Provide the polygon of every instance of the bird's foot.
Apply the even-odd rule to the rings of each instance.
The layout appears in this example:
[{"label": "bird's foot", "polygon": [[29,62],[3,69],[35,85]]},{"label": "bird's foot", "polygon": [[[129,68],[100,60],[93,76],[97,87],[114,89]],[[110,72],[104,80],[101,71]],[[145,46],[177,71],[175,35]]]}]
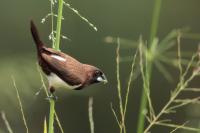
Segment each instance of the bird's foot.
[{"label": "bird's foot", "polygon": [[52,100],[57,101],[58,97],[53,93],[54,94],[50,93],[47,97],[46,99],[48,100]]}]

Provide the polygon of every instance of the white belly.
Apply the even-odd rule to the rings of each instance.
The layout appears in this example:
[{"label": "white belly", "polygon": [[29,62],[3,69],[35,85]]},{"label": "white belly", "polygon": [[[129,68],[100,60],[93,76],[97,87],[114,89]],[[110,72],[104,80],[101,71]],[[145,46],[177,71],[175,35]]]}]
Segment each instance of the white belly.
[{"label": "white belly", "polygon": [[57,88],[61,88],[74,89],[79,87],[82,85],[76,85],[72,86],[68,84],[65,82],[55,74],[53,73],[51,73],[48,77],[47,75],[48,82],[49,80],[49,85],[54,87]]}]

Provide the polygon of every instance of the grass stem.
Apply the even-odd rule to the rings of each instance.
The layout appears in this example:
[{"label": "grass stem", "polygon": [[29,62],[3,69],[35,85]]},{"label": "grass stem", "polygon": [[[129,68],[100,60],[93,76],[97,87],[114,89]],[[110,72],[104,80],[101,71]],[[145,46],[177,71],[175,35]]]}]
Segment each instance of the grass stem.
[{"label": "grass stem", "polygon": [[[56,40],[55,45],[53,44],[55,50],[60,50],[60,40],[61,30],[62,18],[63,4],[63,0],[59,0],[58,13],[57,21],[56,36]],[[55,108],[55,100],[50,98],[50,105],[49,120],[49,133],[54,133],[54,124]]]},{"label": "grass stem", "polygon": [[23,121],[26,131],[26,133],[29,133],[29,131],[27,123],[24,112],[21,100],[18,89],[16,85],[14,77],[12,76],[13,83],[14,85],[15,90],[16,88],[17,98],[19,103],[20,109],[22,116]]},{"label": "grass stem", "polygon": [[13,133],[13,131],[10,125],[10,124],[7,119],[6,116],[5,112],[2,111],[1,114],[1,116],[6,126],[8,133]]},{"label": "grass stem", "polygon": [[159,22],[159,18],[160,14],[161,4],[162,0],[155,0],[155,3],[153,13],[151,25],[150,34],[149,43],[150,45],[153,41],[154,37],[156,37],[157,33],[158,26]]},{"label": "grass stem", "polygon": [[89,117],[90,129],[90,133],[94,133],[94,125],[93,112],[93,97],[90,97],[88,103],[88,111],[89,115],[88,113]]},{"label": "grass stem", "polygon": [[49,119],[49,131],[48,129],[49,132],[47,133],[54,133],[54,122],[55,108],[55,100],[51,98],[49,100],[50,104],[50,108]]},{"label": "grass stem", "polygon": [[116,67],[117,72],[116,70],[117,76],[117,84],[118,96],[119,100],[120,112],[121,116],[120,129],[120,133],[124,132],[123,131],[123,128],[125,128],[124,125],[125,127],[124,122],[124,115],[123,111],[124,113],[123,108],[123,104],[121,90],[120,74],[119,65],[120,64],[119,61],[120,56],[119,52],[120,48],[120,40],[121,39],[117,38],[117,48],[116,52],[117,58],[116,59],[117,69]]},{"label": "grass stem", "polygon": [[[152,60],[146,57],[150,54],[147,55],[147,52],[151,50],[147,50],[145,54],[146,55],[145,58],[146,65],[144,66],[145,68],[145,81],[143,81],[143,88],[142,92],[141,101],[139,112],[140,113],[139,116],[138,120],[137,133],[143,133],[145,122],[145,118],[144,111],[146,111],[147,107],[147,91],[150,91],[150,82],[152,67],[153,60]],[[153,40],[156,36],[158,27],[159,19],[161,4],[162,0],[155,0],[154,8],[153,13],[151,27],[150,31],[149,44],[149,48],[147,49],[151,49],[152,44]]]},{"label": "grass stem", "polygon": [[51,24],[52,34],[51,32],[52,36],[52,48],[55,48],[55,44],[54,40],[55,42],[54,31],[54,18],[53,5],[53,0],[49,1],[51,2],[50,6],[51,5],[50,11],[51,13]]},{"label": "grass stem", "polygon": [[63,4],[63,0],[59,0],[58,14],[57,21],[56,36],[55,48],[56,50],[60,50],[59,45],[60,47],[60,40],[61,30],[62,18]]}]

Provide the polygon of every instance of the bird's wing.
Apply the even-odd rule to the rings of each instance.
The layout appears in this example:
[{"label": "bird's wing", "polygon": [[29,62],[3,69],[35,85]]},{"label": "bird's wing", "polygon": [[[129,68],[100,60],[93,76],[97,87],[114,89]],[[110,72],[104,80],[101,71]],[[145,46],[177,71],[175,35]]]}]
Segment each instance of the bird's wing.
[{"label": "bird's wing", "polygon": [[83,67],[82,63],[79,62],[75,59],[61,52],[59,52],[49,48],[46,48],[46,51],[47,49],[49,53],[44,52],[44,53],[41,54],[42,58],[45,62],[49,69],[53,72],[63,80],[69,84],[72,85],[79,85],[83,83],[85,78]]}]

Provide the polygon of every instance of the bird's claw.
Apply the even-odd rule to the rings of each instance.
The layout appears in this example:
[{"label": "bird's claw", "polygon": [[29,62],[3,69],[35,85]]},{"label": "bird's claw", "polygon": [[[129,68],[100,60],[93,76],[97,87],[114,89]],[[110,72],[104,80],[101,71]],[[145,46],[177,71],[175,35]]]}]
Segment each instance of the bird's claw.
[{"label": "bird's claw", "polygon": [[49,94],[49,97],[48,95],[46,99],[48,100],[52,100],[57,101],[58,97],[54,94],[50,93],[52,94]]}]

